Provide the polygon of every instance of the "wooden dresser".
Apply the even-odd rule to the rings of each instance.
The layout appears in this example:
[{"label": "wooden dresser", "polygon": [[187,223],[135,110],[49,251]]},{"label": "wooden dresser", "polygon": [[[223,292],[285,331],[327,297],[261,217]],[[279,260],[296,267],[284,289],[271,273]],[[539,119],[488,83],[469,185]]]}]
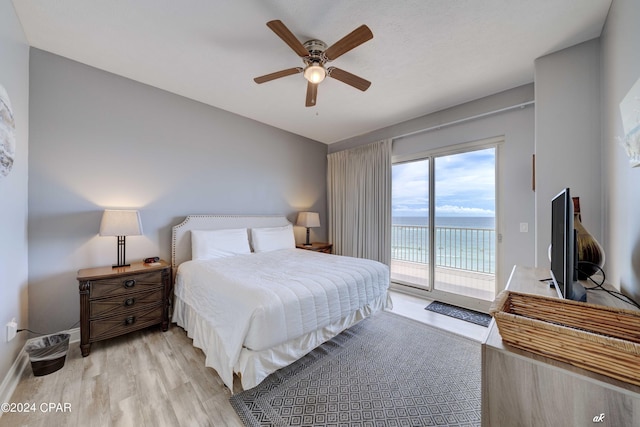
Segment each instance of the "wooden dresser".
[{"label": "wooden dresser", "polygon": [[[503,343],[497,326],[493,320],[482,348],[482,425],[491,427],[506,426],[585,426],[590,425],[623,426],[639,425],[640,415],[640,387],[620,381],[545,357],[512,347]],[[556,291],[540,280],[549,277],[549,270],[515,266],[506,288],[512,291],[557,297]],[[601,291],[587,291],[587,299],[589,303],[633,309],[633,307]]]},{"label": "wooden dresser", "polygon": [[121,335],[154,325],[161,324],[163,332],[167,330],[169,325],[169,306],[171,286],[171,266],[163,260],[155,264],[133,263],[128,267],[103,267],[82,269],[78,271],[77,279],[79,283],[80,308],[81,350],[83,356],[89,355],[91,343]]}]

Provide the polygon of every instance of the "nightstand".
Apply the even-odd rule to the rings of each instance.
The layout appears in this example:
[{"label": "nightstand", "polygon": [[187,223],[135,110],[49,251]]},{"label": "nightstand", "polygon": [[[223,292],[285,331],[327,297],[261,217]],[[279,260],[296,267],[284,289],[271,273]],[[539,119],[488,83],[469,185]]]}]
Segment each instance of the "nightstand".
[{"label": "nightstand", "polygon": [[333,245],[329,243],[319,242],[314,242],[309,246],[307,246],[303,244],[300,244],[296,245],[297,248],[302,249],[310,250],[314,251],[319,252],[330,254],[332,253],[332,247]]},{"label": "nightstand", "polygon": [[163,260],[154,264],[134,263],[127,267],[102,267],[82,269],[78,271],[77,279],[79,283],[80,307],[81,350],[83,356],[88,356],[93,342],[115,337],[158,324],[162,324],[162,330],[167,331],[169,324],[169,311],[171,280],[171,266]]}]

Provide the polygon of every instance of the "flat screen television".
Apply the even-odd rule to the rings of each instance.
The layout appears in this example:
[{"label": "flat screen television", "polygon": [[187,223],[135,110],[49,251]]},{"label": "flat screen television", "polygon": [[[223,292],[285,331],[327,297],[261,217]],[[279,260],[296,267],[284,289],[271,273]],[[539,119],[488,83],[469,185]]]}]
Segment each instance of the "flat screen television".
[{"label": "flat screen television", "polygon": [[551,244],[550,251],[551,273],[553,282],[559,297],[579,301],[586,301],[586,292],[584,288],[577,280],[577,263],[573,205],[569,188],[566,188],[552,199],[551,232]]}]

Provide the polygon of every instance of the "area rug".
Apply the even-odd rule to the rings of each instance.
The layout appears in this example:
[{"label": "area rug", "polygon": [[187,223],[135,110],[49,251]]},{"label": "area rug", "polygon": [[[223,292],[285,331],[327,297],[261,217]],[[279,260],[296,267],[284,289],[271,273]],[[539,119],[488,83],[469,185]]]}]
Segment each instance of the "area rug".
[{"label": "area rug", "polygon": [[476,324],[486,327],[488,327],[492,318],[490,315],[472,310],[467,309],[436,301],[434,301],[428,305],[425,309],[455,318]]},{"label": "area rug", "polygon": [[481,343],[387,312],[381,312],[359,323],[311,352],[293,364],[274,373],[254,388],[231,396],[230,401],[245,426],[479,426],[481,405]]}]

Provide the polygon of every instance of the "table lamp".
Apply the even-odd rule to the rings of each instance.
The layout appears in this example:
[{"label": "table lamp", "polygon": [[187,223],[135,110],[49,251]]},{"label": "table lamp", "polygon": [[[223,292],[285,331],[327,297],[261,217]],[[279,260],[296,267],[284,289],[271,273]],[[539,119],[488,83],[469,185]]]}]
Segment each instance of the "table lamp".
[{"label": "table lamp", "polygon": [[129,266],[125,261],[126,241],[126,236],[142,235],[142,226],[138,210],[114,210],[106,209],[103,214],[99,232],[100,236],[117,236],[117,264],[113,265],[114,268]]},{"label": "table lamp", "polygon": [[311,246],[309,239],[310,227],[320,227],[319,214],[315,212],[300,212],[298,215],[296,225],[306,227],[306,241],[305,246]]}]

